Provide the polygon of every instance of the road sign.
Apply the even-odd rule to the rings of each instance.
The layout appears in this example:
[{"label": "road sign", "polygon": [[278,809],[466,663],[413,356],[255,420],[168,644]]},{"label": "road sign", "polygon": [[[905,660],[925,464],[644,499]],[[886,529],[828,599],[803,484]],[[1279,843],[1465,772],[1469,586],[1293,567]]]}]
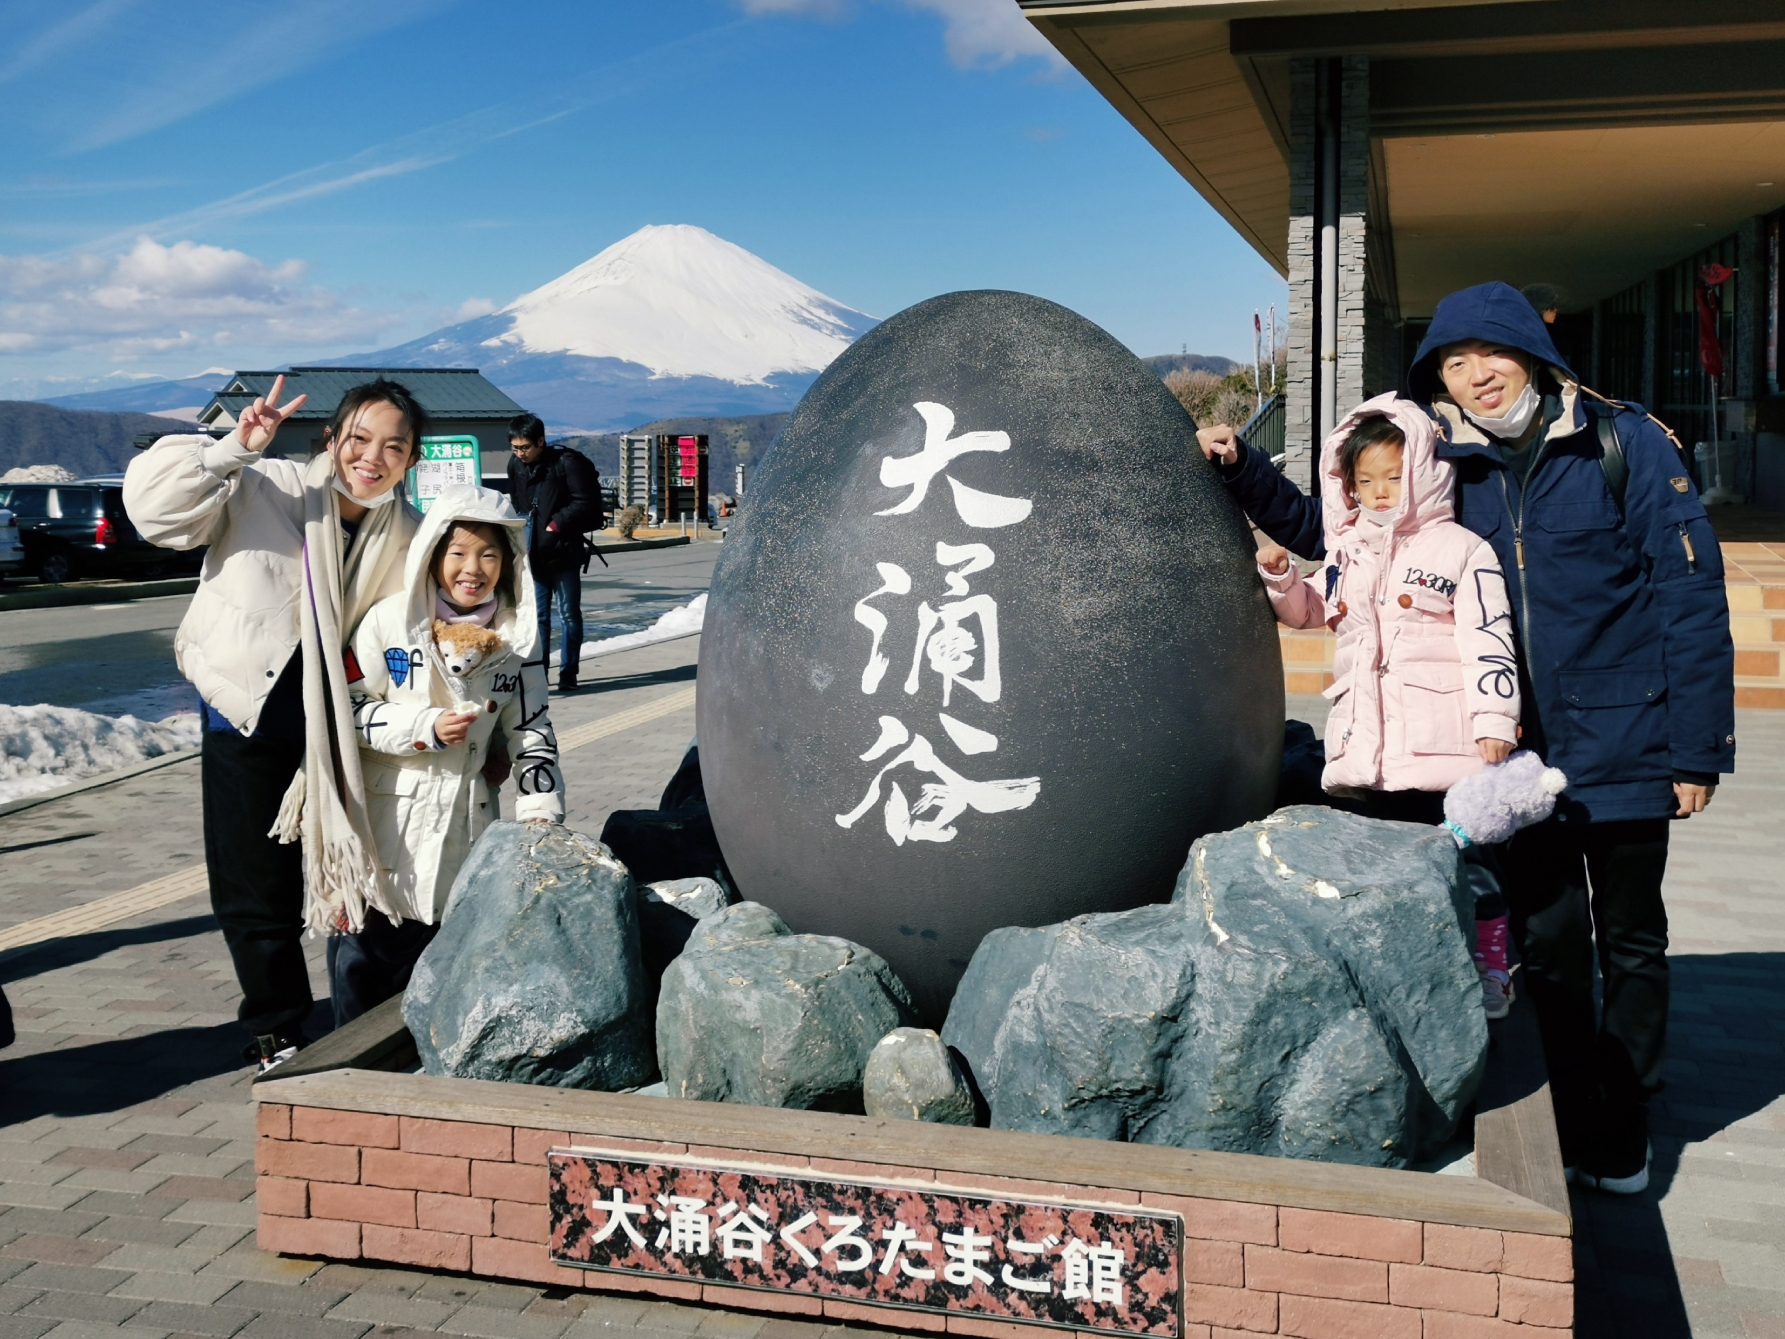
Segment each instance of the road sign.
[{"label": "road sign", "polygon": [[449,488],[462,485],[481,486],[481,449],[477,438],[469,436],[424,436],[421,440],[419,461],[409,474],[409,495],[412,502],[425,513],[434,498]]}]

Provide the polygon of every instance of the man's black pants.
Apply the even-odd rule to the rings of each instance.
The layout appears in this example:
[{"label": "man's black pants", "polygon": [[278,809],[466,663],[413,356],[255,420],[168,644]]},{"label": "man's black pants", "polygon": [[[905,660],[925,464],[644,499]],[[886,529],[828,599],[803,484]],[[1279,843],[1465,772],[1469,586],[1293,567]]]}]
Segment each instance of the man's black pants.
[{"label": "man's black pants", "polygon": [[244,737],[235,730],[205,730],[201,758],[204,839],[212,905],[230,952],[243,997],[237,1016],[249,1033],[297,1037],[314,1003],[302,947],[303,874],[300,844],[281,845],[269,835],[286,791],[304,756],[304,742]]},{"label": "man's black pants", "polygon": [[332,936],[327,943],[327,956],[335,1028],[339,1028],[371,1009],[406,990],[412,971],[423,951],[439,931],[439,927],[412,920],[395,926],[382,913],[368,909],[364,929],[359,933]]},{"label": "man's black pants", "polygon": [[[1524,991],[1534,1006],[1542,1037],[1565,1163],[1607,1155],[1621,1161],[1640,1160],[1647,1133],[1647,1102],[1663,1086],[1668,1005],[1667,920],[1662,895],[1669,831],[1667,819],[1573,825],[1547,821],[1516,834],[1506,850],[1504,870],[1513,937],[1520,950]],[[1592,983],[1595,950],[1602,982],[1602,1010],[1596,1018]]]}]

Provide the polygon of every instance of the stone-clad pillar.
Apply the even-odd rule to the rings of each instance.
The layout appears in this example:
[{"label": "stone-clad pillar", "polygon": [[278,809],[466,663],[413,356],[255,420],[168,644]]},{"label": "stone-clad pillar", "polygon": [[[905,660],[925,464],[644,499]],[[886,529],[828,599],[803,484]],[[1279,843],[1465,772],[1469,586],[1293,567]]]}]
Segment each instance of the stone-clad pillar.
[{"label": "stone-clad pillar", "polygon": [[[1332,423],[1364,398],[1400,385],[1391,253],[1385,225],[1372,237],[1372,176],[1366,57],[1293,60],[1291,67],[1288,384],[1287,388],[1285,473],[1305,490],[1311,489],[1321,440]],[[1335,384],[1329,419],[1321,395],[1323,258],[1321,236],[1326,222],[1334,224],[1334,265],[1337,279],[1332,352]],[[1336,163],[1336,190],[1327,191],[1326,165]],[[1328,221],[1321,215],[1327,205],[1336,206],[1336,217]],[[1336,140],[1336,152],[1325,152],[1329,135]]]},{"label": "stone-clad pillar", "polygon": [[1317,292],[1315,257],[1315,60],[1299,59],[1291,62],[1291,106],[1290,213],[1288,243],[1288,315],[1285,420],[1286,424],[1284,473],[1306,491],[1313,478],[1312,442],[1316,440],[1317,352],[1315,345],[1315,307]]}]

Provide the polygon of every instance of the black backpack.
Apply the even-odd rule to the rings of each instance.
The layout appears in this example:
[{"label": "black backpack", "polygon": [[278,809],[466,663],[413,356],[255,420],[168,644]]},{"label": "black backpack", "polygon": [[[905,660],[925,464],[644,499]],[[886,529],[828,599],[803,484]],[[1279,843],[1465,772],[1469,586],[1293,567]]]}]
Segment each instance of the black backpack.
[{"label": "black backpack", "polygon": [[[1582,386],[1582,391],[1601,405],[1594,414],[1596,432],[1600,449],[1600,462],[1610,491],[1621,519],[1625,516],[1625,505],[1629,476],[1629,467],[1622,443],[1615,426],[1614,410],[1633,408],[1624,402],[1614,401]],[[1690,476],[1685,450],[1673,432],[1651,414],[1646,417],[1662,429],[1679,453],[1683,467]]]}]

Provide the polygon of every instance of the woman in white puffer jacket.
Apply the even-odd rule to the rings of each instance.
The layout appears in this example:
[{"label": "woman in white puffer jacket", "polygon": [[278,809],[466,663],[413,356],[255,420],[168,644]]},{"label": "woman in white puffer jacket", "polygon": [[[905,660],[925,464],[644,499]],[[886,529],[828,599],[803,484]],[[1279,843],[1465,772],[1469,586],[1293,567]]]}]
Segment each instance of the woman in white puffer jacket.
[{"label": "woman in white puffer jacket", "polygon": [[[327,430],[326,449],[307,461],[264,456],[281,425],[307,398],[281,406],[282,377],[242,413],[233,433],[219,441],[198,433],[163,437],[130,464],[123,488],[127,513],[145,539],[180,550],[209,545],[197,591],[175,637],[175,657],[205,708],[202,781],[206,859],[212,901],[243,991],[238,1017],[255,1039],[245,1053],[266,1058],[300,1044],[312,999],[301,943],[306,894],[338,902],[369,868],[358,751],[351,745],[351,709],[339,661],[346,634],[377,601],[401,587],[404,558],[419,517],[402,499],[400,485],[426,429],[426,414],[404,386],[380,379],[345,394]],[[269,835],[277,819],[293,832],[302,800],[303,852]]]}]

